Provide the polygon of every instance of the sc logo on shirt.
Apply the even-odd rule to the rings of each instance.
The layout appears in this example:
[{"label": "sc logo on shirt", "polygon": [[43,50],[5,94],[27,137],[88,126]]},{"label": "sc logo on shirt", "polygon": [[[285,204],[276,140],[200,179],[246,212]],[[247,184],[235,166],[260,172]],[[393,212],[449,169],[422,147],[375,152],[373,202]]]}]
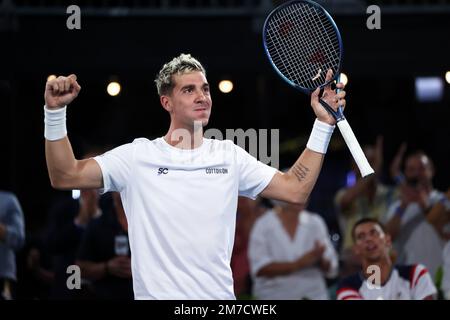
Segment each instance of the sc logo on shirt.
[{"label": "sc logo on shirt", "polygon": [[168,172],[168,168],[159,168],[158,171],[158,175],[165,174],[169,173]]}]

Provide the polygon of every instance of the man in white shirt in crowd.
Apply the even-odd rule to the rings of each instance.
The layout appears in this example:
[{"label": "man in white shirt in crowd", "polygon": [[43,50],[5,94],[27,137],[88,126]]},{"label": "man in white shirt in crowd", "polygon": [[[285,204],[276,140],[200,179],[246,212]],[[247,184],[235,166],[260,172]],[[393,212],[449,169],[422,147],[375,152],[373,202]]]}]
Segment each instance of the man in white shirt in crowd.
[{"label": "man in white shirt in crowd", "polygon": [[[394,242],[394,246],[398,254],[397,263],[406,264],[414,264],[421,263],[425,265],[433,278],[437,271],[442,264],[442,252],[445,242],[436,229],[426,218],[435,205],[440,205],[445,198],[445,194],[433,188],[432,180],[434,175],[434,168],[430,158],[425,153],[418,151],[406,157],[404,173],[405,180],[400,189],[400,199],[393,203],[388,210],[385,220],[386,230],[391,235]],[[450,205],[447,201],[446,210],[450,210]]]},{"label": "man in white shirt in crowd", "polygon": [[325,300],[329,299],[325,277],[332,278],[337,276],[338,268],[338,256],[330,240],[328,229],[322,217],[314,213],[305,210],[305,206],[275,201],[275,208],[267,212],[257,220],[251,231],[249,247],[249,257],[253,282],[253,294],[257,299],[272,300],[282,299],[289,300],[297,300],[304,299]]},{"label": "man in white shirt in crowd", "polygon": [[391,244],[391,239],[389,235],[385,233],[384,228],[376,219],[370,218],[364,218],[355,223],[352,233],[354,242],[354,247],[355,254],[361,258],[362,264],[362,271],[345,278],[338,283],[337,296],[337,300],[431,300],[435,298],[437,291],[430,276],[425,266],[421,264],[405,265],[393,265],[390,254]]},{"label": "man in white shirt in crowd", "polygon": [[[319,103],[319,89],[311,94],[311,105],[317,118],[306,148],[286,175],[260,162],[229,140],[222,141],[203,138],[203,127],[207,125],[211,112],[212,101],[205,71],[199,61],[189,55],[182,54],[163,66],[155,80],[162,107],[170,114],[170,126],[166,135],[151,141],[144,138],[136,139],[131,143],[120,146],[100,156],[86,160],[75,159],[67,134],[65,122],[67,105],[75,99],[81,89],[74,75],[59,77],[46,83],[45,94],[45,142],[47,166],[52,186],[59,189],[102,188],[104,192],[111,190],[120,192],[128,223],[132,262],[133,288],[136,299],[235,299],[230,261],[234,238],[237,201],[239,195],[254,198],[260,196],[301,204],[306,202],[317,180],[336,121]],[[340,105],[345,106],[345,92],[336,93],[329,84],[323,91],[322,99],[336,109]],[[333,73],[330,69],[327,76],[330,81]],[[338,82],[337,88],[343,89],[344,85]]]}]

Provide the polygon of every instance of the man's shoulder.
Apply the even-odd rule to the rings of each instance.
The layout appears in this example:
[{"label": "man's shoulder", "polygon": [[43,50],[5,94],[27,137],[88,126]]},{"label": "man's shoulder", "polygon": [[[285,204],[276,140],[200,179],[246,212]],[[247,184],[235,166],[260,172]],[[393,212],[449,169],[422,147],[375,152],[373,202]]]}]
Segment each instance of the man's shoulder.
[{"label": "man's shoulder", "polygon": [[325,221],[323,217],[318,213],[307,210],[302,211],[302,215],[307,219],[304,219],[308,222],[316,224],[321,224],[325,223]]},{"label": "man's shoulder", "polygon": [[0,197],[1,197],[5,199],[16,199],[16,195],[13,193],[9,191],[0,190]]},{"label": "man's shoulder", "polygon": [[7,205],[12,205],[17,204],[18,206],[18,199],[16,195],[13,192],[0,190],[0,200],[1,198],[0,204]]},{"label": "man's shoulder", "polygon": [[151,140],[147,138],[143,137],[138,137],[140,138],[136,138],[130,143],[133,145],[151,144],[157,143],[161,138],[155,138]]},{"label": "man's shoulder", "polygon": [[418,265],[396,265],[395,264],[394,269],[397,270],[399,276],[405,280],[409,281],[410,283],[412,280],[413,274],[417,266]]},{"label": "man's shoulder", "polygon": [[396,265],[394,268],[397,270],[400,277],[409,282],[411,287],[415,287],[422,276],[428,273],[429,273],[427,269],[424,265],[420,264],[413,264],[409,265]]},{"label": "man's shoulder", "polygon": [[254,224],[254,228],[255,227],[261,228],[266,226],[267,225],[273,225],[273,221],[276,213],[272,210],[267,210],[267,211],[257,218]]},{"label": "man's shoulder", "polygon": [[359,272],[358,272],[345,277],[338,282],[338,290],[349,289],[356,290],[354,291],[359,291],[359,290],[363,284],[364,280]]}]

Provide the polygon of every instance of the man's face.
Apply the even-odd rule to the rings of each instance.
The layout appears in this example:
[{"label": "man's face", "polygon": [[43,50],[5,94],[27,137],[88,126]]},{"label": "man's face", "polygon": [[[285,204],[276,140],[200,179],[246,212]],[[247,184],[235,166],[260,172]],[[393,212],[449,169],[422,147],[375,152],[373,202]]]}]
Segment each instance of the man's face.
[{"label": "man's face", "polygon": [[175,85],[170,95],[162,97],[163,106],[170,112],[172,120],[177,127],[192,127],[195,122],[201,122],[202,126],[207,125],[210,116],[212,103],[209,85],[204,74],[198,71],[189,73],[172,75],[172,79]]},{"label": "man's face", "polygon": [[433,172],[430,161],[427,156],[423,155],[415,155],[410,157],[406,160],[405,167],[405,176],[406,180],[412,182],[416,181],[422,184],[427,184],[431,182],[433,176]]},{"label": "man's face", "polygon": [[391,242],[389,236],[385,234],[381,227],[377,224],[373,222],[369,222],[358,225],[354,232],[355,237],[354,252],[364,260],[371,262],[376,262],[383,258],[388,252]]}]

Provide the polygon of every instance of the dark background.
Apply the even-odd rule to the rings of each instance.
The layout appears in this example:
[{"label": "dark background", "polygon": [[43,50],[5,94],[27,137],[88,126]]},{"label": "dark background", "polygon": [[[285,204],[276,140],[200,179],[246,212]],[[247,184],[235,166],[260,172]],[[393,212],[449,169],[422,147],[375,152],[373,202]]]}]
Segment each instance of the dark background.
[{"label": "dark background", "polygon": [[[272,70],[263,52],[261,36],[262,22],[274,5],[284,1],[166,1],[78,1],[81,11],[81,30],[67,30],[65,7],[76,2],[54,1],[10,1],[0,1],[0,67],[1,153],[0,188],[15,192],[22,204],[26,218],[27,232],[33,232],[44,226],[48,208],[55,196],[65,193],[51,189],[45,162],[43,130],[44,86],[48,75],[77,74],[82,91],[68,109],[68,131],[75,153],[79,157],[91,144],[109,148],[131,141],[136,137],[156,137],[164,135],[169,125],[169,117],[160,105],[153,80],[161,65],[180,53],[190,53],[203,63],[212,86],[213,110],[209,128],[219,128],[224,134],[226,128],[280,129],[280,166],[285,167],[293,163],[304,148],[314,120],[308,97],[285,84]],[[373,143],[377,135],[384,135],[384,173],[401,142],[408,141],[408,150],[423,149],[432,157],[436,167],[435,187],[444,191],[449,187],[450,85],[444,82],[444,97],[440,103],[418,103],[415,98],[414,81],[416,76],[443,76],[450,68],[450,6],[449,1],[379,1],[381,9],[381,30],[369,30],[366,26],[366,6],[378,1],[321,1],[335,19],[344,40],[344,71],[349,77],[346,115],[361,144]],[[336,129],[320,178],[311,198],[311,208],[324,216],[332,230],[337,231],[332,202],[335,191],[344,185],[351,155]],[[119,79],[123,90],[117,98],[106,94],[106,85],[111,78]],[[218,81],[227,78],[233,80],[235,87],[229,95],[221,94],[217,87]]]}]

